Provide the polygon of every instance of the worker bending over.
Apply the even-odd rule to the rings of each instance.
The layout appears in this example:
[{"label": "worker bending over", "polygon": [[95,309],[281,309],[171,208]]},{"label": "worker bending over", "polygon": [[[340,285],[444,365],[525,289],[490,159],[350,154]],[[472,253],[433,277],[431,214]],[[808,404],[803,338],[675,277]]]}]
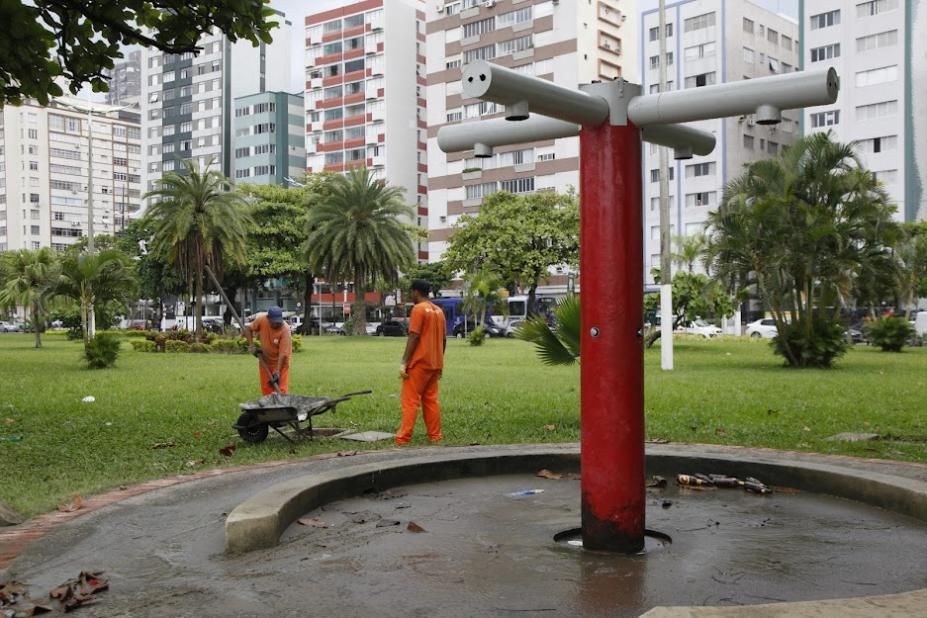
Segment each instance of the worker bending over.
[{"label": "worker bending over", "polygon": [[289,326],[284,320],[281,307],[273,306],[265,313],[260,313],[248,326],[245,331],[249,353],[255,354],[255,348],[253,339],[254,333],[258,334],[261,346],[261,353],[263,361],[259,363],[259,371],[261,390],[263,395],[274,393],[273,384],[277,384],[281,393],[288,393],[288,377],[289,361],[292,354],[292,338]]}]

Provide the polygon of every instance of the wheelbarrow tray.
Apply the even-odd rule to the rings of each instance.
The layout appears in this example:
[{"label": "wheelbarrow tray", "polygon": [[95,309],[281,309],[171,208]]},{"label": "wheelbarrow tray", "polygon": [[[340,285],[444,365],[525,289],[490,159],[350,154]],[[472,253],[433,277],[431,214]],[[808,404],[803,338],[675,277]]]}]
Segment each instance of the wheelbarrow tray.
[{"label": "wheelbarrow tray", "polygon": [[[245,441],[254,443],[261,442],[267,437],[269,429],[273,429],[292,442],[291,438],[278,429],[289,424],[298,437],[312,437],[312,417],[335,409],[338,404],[349,400],[354,396],[372,393],[371,389],[346,394],[336,398],[314,397],[277,393],[272,393],[261,398],[240,404],[241,414],[233,427]],[[304,422],[308,423],[308,427],[303,429],[300,425]]]}]

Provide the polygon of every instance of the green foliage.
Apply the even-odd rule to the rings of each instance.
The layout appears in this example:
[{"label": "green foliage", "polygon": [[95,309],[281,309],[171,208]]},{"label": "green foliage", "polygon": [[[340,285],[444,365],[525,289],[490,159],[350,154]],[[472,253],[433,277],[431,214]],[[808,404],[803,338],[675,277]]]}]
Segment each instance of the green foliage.
[{"label": "green foliage", "polygon": [[450,287],[451,283],[451,277],[444,262],[440,261],[424,264],[415,264],[411,266],[403,276],[400,282],[400,289],[409,291],[412,281],[416,279],[426,281],[429,285],[429,291],[433,296],[437,296],[441,290]]},{"label": "green foliage", "polygon": [[818,133],[798,140],[777,159],[750,163],[743,175],[728,184],[718,210],[709,214],[708,224],[712,232],[709,249],[709,265],[731,290],[755,286],[758,296],[775,318],[780,336],[776,349],[794,367],[829,365],[841,352],[831,334],[839,307],[865,291],[862,285],[873,278],[872,272],[893,279],[894,273],[890,245],[897,233],[888,196],[873,174],[862,167],[852,145],[833,142],[830,135]]},{"label": "green foliage", "polygon": [[463,174],[473,173],[482,171],[482,168],[478,167],[467,167],[469,168],[464,168],[462,171]]},{"label": "green foliage", "polygon": [[915,331],[908,321],[900,317],[883,317],[865,326],[865,331],[872,344],[887,352],[900,352],[909,339],[915,336]]},{"label": "green foliage", "polygon": [[[114,315],[116,307],[124,306],[137,290],[137,285],[131,261],[123,252],[117,249],[104,249],[96,252],[79,251],[75,250],[67,252],[61,261],[59,274],[54,290],[56,294],[75,302],[80,308],[81,323],[85,340],[89,331],[88,310],[91,305],[99,309],[102,317]],[[94,325],[109,326],[98,319]]]},{"label": "green foliage", "polygon": [[102,369],[112,367],[116,362],[119,352],[121,343],[121,339],[112,333],[100,332],[91,339],[86,342],[84,348],[84,359],[88,367],[92,369]]},{"label": "green foliage", "polygon": [[487,333],[485,328],[481,325],[471,331],[467,337],[469,345],[474,346],[482,346],[487,337]]},{"label": "green foliage", "polygon": [[450,272],[470,272],[486,270],[495,273],[506,285],[511,284],[527,290],[532,297],[540,281],[547,276],[551,267],[563,264],[577,265],[579,255],[579,213],[577,196],[573,193],[561,194],[545,191],[522,195],[514,195],[504,192],[494,193],[484,200],[478,215],[461,217],[450,239],[445,261]]},{"label": "green foliage", "polygon": [[303,337],[298,334],[294,334],[291,336],[292,340],[292,350],[294,354],[301,351],[303,347]]},{"label": "green foliage", "polygon": [[121,47],[133,45],[151,47],[173,54],[201,51],[199,38],[215,29],[222,31],[231,41],[244,40],[255,44],[272,42],[271,30],[279,25],[273,11],[260,0],[86,0],[79,2],[68,0],[36,0],[29,2],[0,2],[0,23],[4,24],[5,37],[0,44],[0,107],[7,103],[18,105],[33,97],[46,106],[50,97],[65,94],[60,84],[66,84],[70,93],[77,94],[87,82],[95,92],[105,92],[108,88],[104,70],[113,68],[115,60],[123,57]]},{"label": "green foliage", "polygon": [[59,263],[56,256],[49,247],[36,250],[25,249],[0,254],[0,309],[13,309],[19,305],[28,308],[30,321],[35,337],[35,348],[41,348],[41,336],[49,302],[53,294],[53,287],[58,274]]},{"label": "green foliage", "polygon": [[366,314],[365,293],[378,279],[394,285],[398,280],[398,272],[414,264],[412,244],[416,234],[400,221],[404,218],[414,218],[415,211],[404,202],[403,189],[387,185],[385,181],[377,180],[367,168],[355,168],[346,174],[334,177],[331,182],[330,193],[310,210],[307,226],[308,237],[304,246],[307,261],[314,272],[323,274],[328,281],[354,281],[357,296],[352,309],[354,334],[365,335]]},{"label": "green foliage", "polygon": [[191,344],[182,340],[166,340],[164,347],[164,351],[167,353],[182,353],[189,352],[191,348]]},{"label": "green foliage", "polygon": [[501,300],[500,290],[502,286],[502,282],[494,272],[487,270],[467,274],[466,279],[466,287],[465,296],[461,308],[466,315],[474,316],[478,328],[482,328],[486,321],[486,316],[489,309]]},{"label": "green foliage", "polygon": [[914,307],[916,299],[927,297],[927,222],[922,221],[917,223],[907,223],[902,226],[902,233],[895,254],[898,261],[898,278],[897,285],[899,295],[906,308],[910,309]]},{"label": "green foliage", "polygon": [[242,346],[239,340],[227,339],[217,339],[209,344],[208,343],[209,350],[214,353],[231,354],[243,354],[247,352],[247,346]]},{"label": "green foliage", "polygon": [[147,340],[140,340],[134,339],[129,342],[134,350],[140,352],[158,352],[158,347],[153,341]]},{"label": "green foliage", "polygon": [[153,248],[158,255],[166,256],[168,264],[178,267],[187,281],[187,288],[194,288],[196,300],[195,321],[197,334],[202,335],[202,309],[204,305],[204,269],[207,265],[220,274],[225,263],[239,264],[245,262],[247,231],[253,223],[242,197],[238,192],[226,190],[231,182],[219,172],[212,169],[213,161],[209,162],[203,171],[195,162],[185,160],[183,173],[171,172],[161,179],[159,188],[145,195],[161,200],[148,208],[147,216],[152,222]]},{"label": "green foliage", "polygon": [[[134,264],[140,297],[160,301],[164,296],[179,295],[184,291],[184,280],[179,271],[168,263],[168,256],[156,250],[153,241],[155,230],[154,220],[146,216],[130,222],[115,240],[115,247],[130,257]],[[99,238],[96,245],[100,246]]]},{"label": "green foliage", "polygon": [[534,317],[526,321],[516,333],[517,338],[534,344],[537,352],[543,363],[547,365],[573,365],[578,362],[580,355],[581,326],[580,298],[572,294],[560,300],[554,312],[557,328],[552,330],[543,316]]},{"label": "green foliage", "polygon": [[197,342],[189,345],[189,352],[194,353],[207,353],[211,351],[208,344]]},{"label": "green foliage", "polygon": [[[673,312],[673,330],[687,321],[702,318],[719,317],[732,315],[735,310],[734,299],[720,282],[704,274],[678,270],[673,277],[672,290]],[[644,302],[647,313],[659,313],[660,297],[658,293],[645,294]],[[646,338],[646,347],[651,347],[660,337],[660,329],[655,329]]]}]

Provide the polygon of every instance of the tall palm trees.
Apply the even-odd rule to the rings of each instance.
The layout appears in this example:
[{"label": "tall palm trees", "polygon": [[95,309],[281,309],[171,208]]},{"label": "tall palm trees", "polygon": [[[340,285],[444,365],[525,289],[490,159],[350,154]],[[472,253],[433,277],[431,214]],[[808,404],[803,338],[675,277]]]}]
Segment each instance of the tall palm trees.
[{"label": "tall palm trees", "polygon": [[112,301],[125,301],[135,289],[137,283],[129,258],[118,249],[107,249],[96,252],[70,252],[61,260],[60,269],[54,289],[56,295],[63,296],[77,301],[80,305],[81,319],[85,343],[91,341],[95,335],[95,321],[88,311],[90,307]]},{"label": "tall palm trees", "polygon": [[203,171],[192,161],[183,161],[184,173],[170,173],[161,178],[161,187],[148,193],[146,197],[155,197],[161,200],[149,208],[148,215],[154,223],[153,250],[167,256],[170,263],[179,267],[186,279],[188,289],[195,286],[195,329],[198,337],[202,336],[202,326],[204,279],[204,267],[210,266],[219,271],[224,257],[238,263],[244,261],[246,250],[246,236],[251,219],[245,208],[245,202],[237,192],[227,190],[230,181],[217,171],[211,170],[212,160]]},{"label": "tall palm trees", "polygon": [[2,254],[0,261],[0,279],[3,283],[0,289],[0,306],[9,308],[19,306],[28,308],[35,336],[35,348],[41,348],[42,315],[45,311],[47,302],[51,297],[51,286],[56,277],[57,263],[54,253],[48,247],[36,250],[25,249]]},{"label": "tall palm trees", "polygon": [[314,272],[323,273],[331,283],[339,279],[354,281],[356,297],[352,309],[354,334],[366,334],[366,317],[365,294],[372,282],[380,279],[392,283],[398,280],[398,271],[411,265],[414,260],[411,227],[400,220],[404,217],[411,220],[415,211],[404,202],[401,188],[388,186],[385,182],[377,179],[364,167],[333,179],[329,194],[310,210],[307,226],[306,258]]}]

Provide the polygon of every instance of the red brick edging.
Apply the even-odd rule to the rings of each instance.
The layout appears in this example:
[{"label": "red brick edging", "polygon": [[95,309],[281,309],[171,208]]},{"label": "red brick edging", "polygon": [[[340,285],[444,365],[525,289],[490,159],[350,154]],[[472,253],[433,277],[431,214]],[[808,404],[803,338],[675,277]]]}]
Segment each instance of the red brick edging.
[{"label": "red brick edging", "polygon": [[[0,570],[7,568],[29,544],[41,538],[60,525],[114,503],[158,489],[174,486],[193,481],[249,470],[268,469],[312,461],[339,457],[337,451],[294,460],[283,460],[213,469],[189,474],[157,479],[119,489],[112,490],[84,499],[82,507],[78,510],[71,512],[52,511],[38,515],[22,524],[8,528],[0,528]],[[357,455],[368,451],[356,451]]]}]

